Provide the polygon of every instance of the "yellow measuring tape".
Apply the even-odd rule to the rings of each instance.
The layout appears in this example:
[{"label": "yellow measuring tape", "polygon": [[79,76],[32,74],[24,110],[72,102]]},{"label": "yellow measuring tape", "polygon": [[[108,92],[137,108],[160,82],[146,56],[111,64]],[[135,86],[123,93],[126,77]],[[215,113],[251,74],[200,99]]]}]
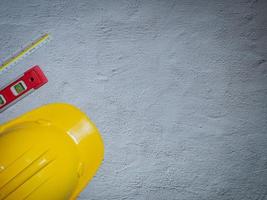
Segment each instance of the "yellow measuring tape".
[{"label": "yellow measuring tape", "polygon": [[49,34],[44,34],[44,35],[40,37],[30,44],[28,45],[23,49],[11,57],[9,58],[0,65],[0,73],[4,71],[6,69],[13,64],[14,64],[20,59],[29,53],[31,53],[34,49],[42,44],[49,39]]}]

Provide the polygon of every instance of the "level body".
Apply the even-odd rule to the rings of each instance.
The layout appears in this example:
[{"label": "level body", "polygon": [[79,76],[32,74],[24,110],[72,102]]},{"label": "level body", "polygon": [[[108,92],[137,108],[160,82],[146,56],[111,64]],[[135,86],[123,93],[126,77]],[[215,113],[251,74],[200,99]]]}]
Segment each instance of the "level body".
[{"label": "level body", "polygon": [[4,111],[6,109],[22,98],[24,97],[31,92],[39,88],[48,82],[47,78],[46,77],[39,66],[34,66],[28,70],[21,76],[16,80],[6,86],[2,89],[0,91],[0,112]]}]

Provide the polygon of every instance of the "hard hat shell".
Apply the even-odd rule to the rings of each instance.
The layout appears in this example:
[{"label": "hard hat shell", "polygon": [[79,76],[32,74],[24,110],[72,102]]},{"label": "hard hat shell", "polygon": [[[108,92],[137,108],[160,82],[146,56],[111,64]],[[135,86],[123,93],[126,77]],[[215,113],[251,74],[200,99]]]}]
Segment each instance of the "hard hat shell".
[{"label": "hard hat shell", "polygon": [[31,200],[71,200],[75,199],[93,177],[102,162],[104,154],[104,146],[100,135],[94,124],[87,118],[85,114],[73,106],[66,104],[58,103],[43,106],[28,113],[12,121],[6,123],[0,126],[0,200],[20,200],[24,199]]}]

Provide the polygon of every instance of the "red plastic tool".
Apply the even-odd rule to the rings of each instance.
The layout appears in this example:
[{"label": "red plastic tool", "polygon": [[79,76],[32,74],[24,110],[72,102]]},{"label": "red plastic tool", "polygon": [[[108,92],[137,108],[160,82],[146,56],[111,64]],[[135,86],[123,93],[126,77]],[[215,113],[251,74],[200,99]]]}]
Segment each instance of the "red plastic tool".
[{"label": "red plastic tool", "polygon": [[4,111],[6,109],[10,106],[17,102],[19,100],[26,96],[26,95],[39,88],[48,82],[48,80],[44,74],[39,66],[35,66],[28,70],[21,76],[16,80],[6,86],[2,89],[0,91],[0,112]]}]

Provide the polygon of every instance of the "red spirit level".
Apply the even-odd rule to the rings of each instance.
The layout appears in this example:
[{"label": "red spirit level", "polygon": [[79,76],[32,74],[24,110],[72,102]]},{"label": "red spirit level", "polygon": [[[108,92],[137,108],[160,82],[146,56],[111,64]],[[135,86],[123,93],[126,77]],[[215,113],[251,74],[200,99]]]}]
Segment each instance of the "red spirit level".
[{"label": "red spirit level", "polygon": [[0,112],[4,111],[6,109],[27,95],[31,92],[39,88],[48,82],[47,78],[46,77],[42,71],[39,66],[34,66],[26,72],[16,80],[6,86],[2,89],[0,91]]}]

